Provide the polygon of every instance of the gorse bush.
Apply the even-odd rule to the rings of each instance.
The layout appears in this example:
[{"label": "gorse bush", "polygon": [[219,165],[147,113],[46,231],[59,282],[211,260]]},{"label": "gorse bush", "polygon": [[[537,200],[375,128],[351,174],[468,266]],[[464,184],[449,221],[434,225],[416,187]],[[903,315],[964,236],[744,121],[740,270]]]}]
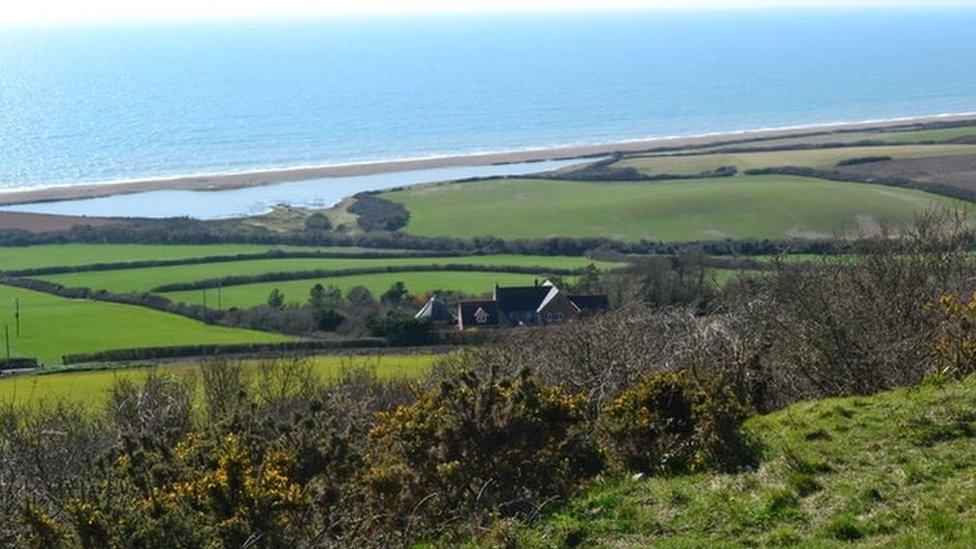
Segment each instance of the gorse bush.
[{"label": "gorse bush", "polygon": [[750,461],[749,447],[740,431],[741,424],[749,415],[748,409],[717,377],[698,379],[688,370],[653,373],[604,407],[598,423],[598,429],[609,457],[620,470],[650,473],[672,473],[709,468],[731,469]]},{"label": "gorse bush", "polygon": [[936,364],[936,373],[940,375],[961,378],[976,371],[976,293],[967,300],[960,300],[956,295],[948,294],[940,298],[937,305],[932,306],[940,312],[944,319],[939,336],[935,342],[934,349]]},{"label": "gorse bush", "polygon": [[490,511],[505,516],[529,516],[546,499],[565,495],[582,480],[599,472],[602,463],[595,446],[586,433],[583,400],[556,388],[543,386],[525,369],[510,378],[490,369],[479,372],[465,369],[442,381],[439,387],[420,396],[413,404],[382,415],[369,435],[375,442],[363,480],[375,505],[388,511],[388,519],[398,528],[420,527],[434,529]]}]

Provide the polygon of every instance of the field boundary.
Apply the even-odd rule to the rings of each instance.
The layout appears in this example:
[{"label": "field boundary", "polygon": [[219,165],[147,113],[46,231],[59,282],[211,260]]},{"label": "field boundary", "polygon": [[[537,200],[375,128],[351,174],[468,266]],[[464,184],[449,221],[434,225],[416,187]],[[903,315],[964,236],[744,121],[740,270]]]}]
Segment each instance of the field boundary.
[{"label": "field boundary", "polygon": [[188,282],[165,284],[151,289],[149,293],[160,293],[220,288],[268,282],[304,280],[390,273],[429,272],[479,272],[571,276],[584,274],[586,267],[574,268],[549,268],[542,266],[517,266],[457,264],[431,264],[427,265],[404,265],[354,268],[275,272],[252,275],[242,275],[205,279]]},{"label": "field boundary", "polygon": [[391,259],[434,257],[462,257],[476,255],[462,252],[439,252],[420,250],[397,253],[371,252],[313,252],[268,250],[270,251],[248,254],[219,255],[161,260],[146,260],[84,264],[72,266],[54,266],[0,271],[0,275],[15,277],[25,277],[132,269],[245,261],[275,259]]}]

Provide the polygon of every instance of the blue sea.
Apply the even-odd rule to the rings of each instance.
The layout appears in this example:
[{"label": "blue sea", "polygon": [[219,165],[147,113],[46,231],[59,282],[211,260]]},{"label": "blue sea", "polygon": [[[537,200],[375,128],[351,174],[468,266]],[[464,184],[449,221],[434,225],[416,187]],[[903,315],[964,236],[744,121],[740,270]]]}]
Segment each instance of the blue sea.
[{"label": "blue sea", "polygon": [[0,28],[0,188],[15,188],[462,154],[778,127],[976,111],[976,8],[941,9],[621,12],[614,13],[345,18],[323,20],[80,27]]}]

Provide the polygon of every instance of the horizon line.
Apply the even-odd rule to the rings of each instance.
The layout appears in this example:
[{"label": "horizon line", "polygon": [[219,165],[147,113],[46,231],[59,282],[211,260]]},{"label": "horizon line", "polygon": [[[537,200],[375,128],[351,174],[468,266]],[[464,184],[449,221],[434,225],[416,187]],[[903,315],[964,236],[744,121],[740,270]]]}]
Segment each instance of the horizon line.
[{"label": "horizon line", "polygon": [[274,13],[269,12],[208,14],[187,15],[182,13],[150,14],[143,16],[69,17],[54,17],[39,19],[0,19],[0,28],[131,26],[208,23],[283,22],[318,20],[422,18],[469,16],[511,16],[555,14],[672,13],[786,12],[807,11],[823,12],[838,11],[858,11],[891,12],[917,10],[931,11],[960,9],[976,11],[976,3],[947,0],[940,2],[927,2],[911,0],[888,5],[873,4],[831,3],[800,4],[790,3],[733,5],[705,3],[685,5],[625,6],[610,6],[527,7],[519,9],[464,8],[431,10],[419,9],[391,11],[321,11]]}]

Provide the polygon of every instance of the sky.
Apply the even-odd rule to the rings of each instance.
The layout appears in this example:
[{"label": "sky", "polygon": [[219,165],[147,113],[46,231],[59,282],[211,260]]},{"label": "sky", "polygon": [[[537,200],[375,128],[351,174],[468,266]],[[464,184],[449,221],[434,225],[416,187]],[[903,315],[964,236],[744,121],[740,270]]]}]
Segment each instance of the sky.
[{"label": "sky", "polygon": [[976,7],[976,0],[351,0],[64,0],[12,0],[0,8],[0,24],[26,23],[30,24],[87,22],[182,21],[245,18],[286,18],[316,16],[411,14],[487,12],[561,11],[651,9],[742,9],[798,7],[889,7],[942,5]]}]

